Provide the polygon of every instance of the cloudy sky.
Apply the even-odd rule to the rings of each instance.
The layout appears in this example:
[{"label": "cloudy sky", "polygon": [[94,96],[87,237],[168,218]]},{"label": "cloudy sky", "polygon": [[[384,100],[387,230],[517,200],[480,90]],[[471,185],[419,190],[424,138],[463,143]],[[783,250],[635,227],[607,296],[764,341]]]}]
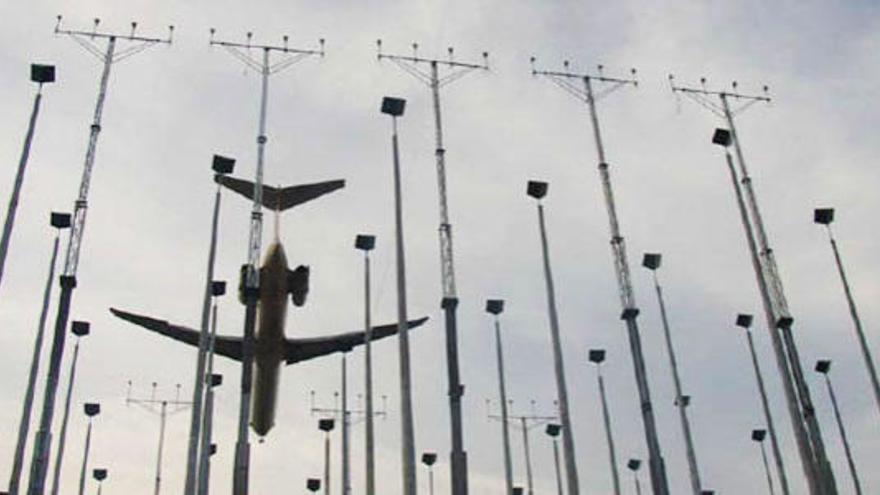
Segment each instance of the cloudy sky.
[{"label": "cloudy sky", "polygon": [[[47,87],[0,298],[0,477],[8,472],[51,243],[48,212],[73,208],[100,72],[99,62],[68,38],[51,34],[58,13],[69,28],[89,29],[95,16],[103,29],[126,32],[134,19],[142,33],[164,35],[168,24],[176,25],[174,45],[155,48],[113,66],[95,170],[72,318],[92,321],[93,334],[83,342],[61,492],[72,493],[77,481],[85,425],[79,403],[98,400],[104,409],[95,426],[92,460],[111,469],[105,493],[146,493],[151,491],[159,418],[125,402],[127,380],[142,397],[156,381],[163,395],[191,394],[195,350],[115,320],[106,309],[112,305],[194,326],[198,325],[212,200],[210,158],[214,152],[238,158],[237,176],[253,177],[260,79],[221,49],[208,47],[208,29],[214,26],[222,39],[276,43],[287,33],[293,46],[312,47],[327,38],[327,57],[307,60],[270,80],[266,182],[288,184],[345,178],[346,189],[284,214],[281,234],[291,263],[312,266],[310,303],[291,314],[287,336],[315,336],[358,329],[362,320],[361,256],[352,247],[357,232],[379,236],[374,258],[376,321],[396,319],[389,123],[377,110],[384,94],[409,99],[401,125],[410,315],[433,318],[412,336],[417,451],[437,451],[437,493],[448,493],[448,420],[437,235],[437,194],[429,90],[389,62],[376,62],[375,39],[382,38],[387,51],[405,52],[415,40],[424,56],[443,56],[451,44],[462,61],[489,50],[491,71],[471,74],[443,91],[449,191],[460,299],[459,332],[471,493],[503,492],[500,425],[487,418],[486,400],[498,397],[490,318],[482,310],[487,296],[507,299],[503,320],[509,391],[516,413],[552,413],[555,391],[535,207],[524,191],[528,178],[550,182],[546,205],[582,490],[589,494],[610,493],[611,485],[595,377],[585,357],[588,347],[605,347],[609,354],[606,370],[619,460],[646,457],[632,366],[619,308],[595,153],[585,105],[529,72],[529,55],[554,70],[567,58],[575,70],[590,70],[601,62],[609,75],[639,68],[639,88],[622,90],[601,102],[600,111],[623,231],[627,238],[651,388],[672,493],[686,493],[689,480],[651,276],[637,264],[646,250],[664,253],[663,281],[686,394],[693,395],[692,424],[704,485],[721,493],[763,493],[766,489],[758,451],[748,433],[763,424],[743,335],[732,326],[736,312],[760,312],[758,295],[723,157],[708,141],[719,120],[699,106],[668,91],[667,74],[674,71],[678,81],[725,89],[735,79],[746,92],[770,85],[773,104],[752,106],[737,122],[796,321],[795,334],[807,370],[819,358],[834,359],[833,376],[866,493],[880,491],[878,417],[825,234],[811,219],[814,206],[837,207],[836,230],[872,349],[878,353],[880,310],[877,221],[876,116],[878,112],[878,9],[873,2],[765,1],[588,2],[416,1],[407,2],[49,1],[0,3],[0,95],[5,109],[0,124],[0,198],[10,189],[34,92],[27,73],[30,62],[56,63],[59,82]],[[315,389],[319,405],[331,406],[340,378],[340,356],[335,355],[284,370],[275,430],[252,450],[252,494],[295,493],[322,469],[322,441],[308,396]],[[400,493],[399,421],[396,341],[386,339],[375,347],[376,394],[387,395],[388,415],[377,425],[380,494]],[[212,493],[229,493],[238,401],[238,364],[220,359],[216,368],[227,377],[218,394]],[[758,325],[755,335],[794,493],[806,493],[765,327]],[[216,277],[233,281],[246,254],[248,203],[225,195]],[[815,373],[807,373],[841,493],[853,491],[825,389]],[[166,494],[182,489],[189,412],[169,417],[163,480]],[[536,493],[555,491],[551,443],[538,428],[531,436]],[[221,334],[241,333],[242,306],[228,296],[221,305]],[[363,490],[363,425],[353,427],[353,493]],[[363,392],[361,350],[350,361],[353,394]],[[516,484],[526,484],[520,437],[513,436]],[[622,473],[625,491],[634,491],[629,473]],[[339,487],[339,463],[334,459],[334,484]]]}]

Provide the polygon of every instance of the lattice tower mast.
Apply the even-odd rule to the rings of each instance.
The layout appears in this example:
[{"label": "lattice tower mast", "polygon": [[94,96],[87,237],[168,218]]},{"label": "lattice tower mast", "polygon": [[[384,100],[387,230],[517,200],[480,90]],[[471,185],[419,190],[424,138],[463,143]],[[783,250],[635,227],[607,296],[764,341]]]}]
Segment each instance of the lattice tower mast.
[{"label": "lattice tower mast", "polygon": [[[615,78],[602,75],[603,66],[598,66],[598,75],[570,72],[568,60],[564,62],[564,69],[560,71],[536,70],[535,65],[535,58],[531,57],[532,74],[544,76],[559,87],[588,105],[599,162],[599,170],[610,227],[612,251],[622,309],[621,319],[625,320],[633,360],[649,457],[649,468],[654,495],[669,495],[669,489],[650,396],[650,391],[637,318],[639,313],[634,294],[624,238],[621,233],[605,151],[600,130],[597,109],[597,101],[615,91],[626,86],[636,86],[635,69],[631,69],[631,78]],[[603,90],[596,92],[593,86],[594,82],[605,85]],[[577,85],[572,81],[579,81],[583,86]]]},{"label": "lattice tower mast", "polygon": [[[60,279],[61,289],[56,317],[53,341],[39,428],[35,440],[28,489],[28,495],[43,495],[51,446],[51,431],[55,402],[73,291],[77,284],[76,277],[82,241],[85,232],[88,198],[101,123],[108,86],[111,65],[157,44],[172,44],[173,26],[169,27],[168,38],[143,37],[136,33],[137,23],[132,21],[129,34],[121,34],[97,31],[101,20],[95,18],[92,31],[67,30],[61,28],[62,16],[58,16],[54,33],[67,35],[103,63],[103,68],[84,163],[83,171],[73,214],[72,228],[65,255],[64,267]],[[106,41],[106,47],[103,51],[96,45],[96,41]],[[118,49],[119,43],[132,43],[126,48]]]},{"label": "lattice tower mast", "polygon": [[[249,446],[247,432],[249,422],[252,381],[254,334],[259,289],[259,259],[261,251],[262,229],[262,190],[266,144],[268,139],[266,135],[266,118],[268,102],[268,84],[270,76],[287,68],[307,57],[324,55],[324,39],[319,39],[320,49],[308,49],[292,48],[288,46],[288,36],[283,36],[283,45],[252,44],[253,33],[248,32],[245,43],[218,40],[214,38],[215,31],[212,27],[209,45],[222,47],[246,66],[261,75],[261,89],[257,144],[257,160],[254,184],[254,199],[250,219],[247,262],[243,269],[242,295],[246,308],[245,312],[242,353],[241,397],[233,483],[233,495],[244,495],[248,494]],[[193,495],[195,487],[195,470],[188,474],[185,495]],[[258,50],[263,54],[260,60],[251,57],[250,50]],[[273,53],[280,54],[282,58],[275,62],[270,61]],[[196,457],[190,448],[191,462],[195,462]]]},{"label": "lattice tower mast", "polygon": [[[801,460],[811,493],[832,495],[837,493],[834,475],[827,457],[821,433],[791,329],[793,323],[775,257],[769,242],[750,177],[744,159],[740,140],[735,127],[734,116],[758,102],[771,102],[766,85],[762,96],[739,93],[737,83],[733,82],[731,92],[705,89],[705,78],[701,79],[702,88],[678,86],[671,74],[669,80],[672,91],[676,94],[683,94],[725,121],[732,138],[748,210],[748,218],[751,228],[751,243],[757,240],[758,258],[761,266],[755,268],[775,355]],[[744,103],[737,108],[731,107],[730,98]]]},{"label": "lattice tower mast", "polygon": [[[441,303],[445,318],[451,430],[451,475],[452,495],[468,495],[467,455],[464,449],[461,402],[464,391],[460,378],[458,356],[456,307],[458,302],[455,281],[452,229],[449,219],[447,196],[445,150],[443,140],[440,100],[440,88],[475,70],[488,70],[488,52],[483,52],[483,64],[455,61],[453,47],[448,47],[448,60],[424,58],[418,56],[418,44],[412,44],[413,52],[411,56],[388,54],[382,52],[382,40],[377,40],[378,60],[389,60],[430,88],[432,96],[435,131],[435,152],[438,186],[439,214],[439,237],[443,298]],[[448,68],[448,73],[440,77],[440,67]],[[422,66],[429,66],[429,71],[423,71]]]}]

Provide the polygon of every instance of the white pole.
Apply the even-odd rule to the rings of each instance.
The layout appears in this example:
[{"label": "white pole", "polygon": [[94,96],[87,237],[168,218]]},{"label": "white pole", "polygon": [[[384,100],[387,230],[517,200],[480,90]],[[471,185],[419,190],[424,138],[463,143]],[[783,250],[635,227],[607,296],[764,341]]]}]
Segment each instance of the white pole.
[{"label": "white pole", "polygon": [[72,359],[65,403],[58,443],[58,449],[56,456],[53,473],[53,483],[51,491],[52,495],[58,495],[61,470],[66,442],[67,427],[69,419],[70,409],[75,378],[77,365],[80,342],[80,338],[77,336]]},{"label": "white pole", "polygon": [[401,409],[402,443],[402,461],[403,489],[404,495],[413,495],[417,494],[416,477],[413,416],[412,412],[411,381],[406,292],[405,264],[401,189],[400,166],[397,126],[397,118],[392,116],[393,134],[392,139],[394,171],[395,214],[396,236],[396,253],[398,312],[398,335],[400,363]]},{"label": "white pole", "polygon": [[549,257],[543,203],[537,202],[543,261],[552,344],[554,359],[554,367],[563,437],[563,452],[565,460],[568,490],[568,495],[579,495],[578,477],[574,441],[574,434],[570,418],[567,390],[564,371],[564,361],[556,306],[555,293]]},{"label": "white pole", "polygon": [[496,345],[497,362],[499,386],[499,400],[501,405],[503,449],[506,489],[507,495],[512,495],[513,489],[513,477],[510,445],[506,388],[505,381],[503,356],[500,326],[499,318],[496,314],[494,323],[495,327]]},{"label": "white pole", "polygon": [[28,380],[19,427],[17,440],[9,486],[9,495],[18,495],[25,450],[32,414],[36,383],[45,331],[45,327],[51,295],[51,290],[55,272],[60,239],[60,229],[58,229],[54,240],[49,272],[43,294],[43,299],[34,346]]}]

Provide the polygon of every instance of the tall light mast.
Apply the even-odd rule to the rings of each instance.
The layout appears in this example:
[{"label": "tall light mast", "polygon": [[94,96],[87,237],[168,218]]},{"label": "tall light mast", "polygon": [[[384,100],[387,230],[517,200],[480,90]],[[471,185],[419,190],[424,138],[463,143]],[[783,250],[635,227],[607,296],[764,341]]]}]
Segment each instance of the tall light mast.
[{"label": "tall light mast", "polygon": [[[215,31],[212,27],[210,45],[222,47],[248,67],[261,75],[261,90],[257,142],[257,154],[253,205],[250,220],[247,262],[243,267],[242,294],[245,310],[242,350],[241,394],[233,479],[233,495],[247,495],[248,489],[250,446],[248,438],[252,385],[253,355],[256,309],[259,293],[259,272],[258,268],[262,237],[262,189],[264,168],[265,148],[268,139],[266,135],[266,118],[268,102],[268,82],[270,76],[291,66],[304,58],[315,55],[324,56],[324,39],[319,40],[321,47],[317,50],[292,48],[288,47],[288,37],[284,36],[282,46],[251,44],[252,33],[248,32],[246,43],[214,40]],[[195,491],[198,435],[191,435],[187,471],[185,495],[193,495]],[[207,342],[207,325],[204,323],[199,342]],[[198,416],[194,415],[191,430],[197,433],[199,427]],[[252,49],[260,51],[263,55],[258,61],[249,54]],[[282,54],[281,59],[274,62],[270,60],[273,53]],[[204,361],[205,345],[200,345],[200,361]],[[194,409],[202,402],[200,397],[194,403]],[[197,375],[200,380],[204,375],[203,368]]]},{"label": "tall light mast", "polygon": [[[624,238],[621,232],[613,194],[608,164],[602,139],[597,112],[597,100],[625,86],[637,86],[634,68],[631,72],[632,77],[627,79],[602,76],[603,66],[598,66],[599,74],[576,73],[569,71],[569,64],[566,60],[562,71],[535,70],[535,58],[532,56],[532,74],[544,76],[552,82],[581,101],[587,103],[599,162],[598,167],[609,221],[614,265],[622,308],[621,318],[626,325],[631,350],[649,457],[648,463],[654,495],[669,495],[668,483],[650,396],[650,390],[637,319],[639,312],[632,285]],[[603,84],[603,90],[595,91],[593,83]]]},{"label": "tall light mast", "polygon": [[[132,22],[129,34],[106,33],[97,31],[100,20],[95,18],[93,30],[83,31],[61,29],[61,16],[57,16],[55,33],[68,35],[102,62],[103,68],[84,163],[83,172],[74,208],[72,228],[66,251],[63,271],[60,277],[60,291],[53,338],[39,427],[36,435],[31,464],[28,488],[28,495],[44,495],[51,447],[52,429],[57,391],[73,292],[78,283],[76,277],[82,242],[85,231],[89,192],[96,151],[111,68],[113,64],[157,44],[172,44],[173,25],[167,38],[144,37],[136,34],[137,23]],[[106,47],[103,51],[95,44],[95,40],[106,41]],[[117,45],[130,43],[126,48],[117,49]]]},{"label": "tall light mast", "polygon": [[[443,295],[441,306],[444,311],[445,323],[451,429],[451,483],[453,495],[468,495],[467,455],[464,449],[461,401],[465,387],[461,384],[458,358],[457,325],[456,311],[458,302],[455,281],[453,254],[452,227],[449,220],[447,197],[445,155],[442,130],[440,103],[440,88],[476,69],[488,70],[488,52],[483,52],[483,64],[478,64],[455,61],[453,57],[453,48],[448,48],[449,60],[421,58],[417,54],[418,44],[413,44],[413,56],[386,54],[382,52],[382,42],[378,39],[378,60],[390,60],[428,86],[432,92],[436,147],[435,154],[438,182],[440,223],[439,228],[439,237],[441,261],[441,275]],[[448,75],[440,76],[440,66],[449,69]],[[426,65],[430,68],[429,73],[421,69]]]}]

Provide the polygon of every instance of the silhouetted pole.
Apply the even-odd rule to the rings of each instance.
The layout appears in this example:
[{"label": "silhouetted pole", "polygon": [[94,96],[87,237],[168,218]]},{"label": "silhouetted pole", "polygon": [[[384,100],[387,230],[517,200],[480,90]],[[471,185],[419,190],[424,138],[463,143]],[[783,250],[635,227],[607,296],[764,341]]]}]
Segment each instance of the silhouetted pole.
[{"label": "silhouetted pole", "polygon": [[211,281],[211,294],[213,298],[211,334],[209,340],[207,360],[207,367],[204,377],[206,387],[205,398],[201,429],[201,443],[199,449],[199,470],[198,491],[199,495],[209,495],[208,487],[210,482],[210,469],[211,445],[213,425],[214,393],[214,388],[222,384],[222,375],[213,373],[213,364],[215,352],[217,323],[217,301],[219,297],[225,294],[227,284],[223,281]]},{"label": "silhouetted pole", "polygon": [[546,289],[548,310],[551,334],[560,418],[563,431],[563,449],[566,467],[568,490],[568,495],[578,495],[579,487],[574,440],[574,434],[570,418],[567,388],[564,371],[564,364],[555,297],[555,291],[550,264],[546,228],[543,206],[541,199],[546,195],[548,186],[546,182],[529,181],[527,188],[528,195],[536,199],[537,205]]},{"label": "silhouetted pole", "polygon": [[[435,137],[435,154],[438,185],[439,215],[439,239],[441,262],[441,277],[443,296],[440,307],[444,310],[445,326],[451,446],[450,461],[451,495],[468,495],[468,483],[467,453],[464,448],[462,412],[462,399],[465,386],[461,383],[458,357],[457,312],[458,299],[455,282],[452,227],[448,211],[446,173],[440,100],[440,88],[474,70],[488,70],[488,53],[483,52],[483,64],[461,62],[453,60],[453,49],[448,47],[448,60],[427,59],[416,56],[418,44],[413,44],[413,56],[383,54],[381,40],[377,40],[378,60],[389,59],[430,87],[432,96]],[[450,71],[444,76],[440,77],[440,69],[443,65]],[[420,70],[423,65],[429,66],[430,72]]]},{"label": "silhouetted pole", "polygon": [[25,450],[31,420],[37,376],[45,331],[45,326],[48,313],[52,284],[54,280],[60,241],[61,230],[70,227],[70,214],[51,212],[50,223],[56,230],[49,268],[49,272],[44,289],[41,309],[34,347],[22,411],[8,490],[9,495],[18,495]]},{"label": "silhouetted pole", "polygon": [[818,360],[814,368],[818,373],[822,374],[825,380],[832,405],[839,432],[847,460],[847,462],[852,478],[854,487],[857,495],[862,495],[863,491],[847,436],[842,419],[835,393],[830,378],[828,374],[831,366],[831,361],[827,360]]},{"label": "silhouetted pole", "polygon": [[548,424],[545,431],[551,437],[552,441],[554,457],[554,463],[557,486],[557,495],[564,495],[559,453],[558,438],[562,426],[558,424]]},{"label": "silhouetted pole", "polygon": [[656,253],[646,253],[643,259],[643,266],[652,271],[653,279],[659,305],[667,350],[670,362],[670,367],[675,388],[675,404],[678,409],[682,432],[684,437],[692,491],[696,495],[700,495],[701,484],[698,465],[687,410],[689,403],[689,397],[683,395],[680,376],[678,370],[677,361],[673,345],[663,293],[657,275],[657,270],[661,263],[661,255]]},{"label": "silhouetted pole", "polygon": [[426,466],[428,470],[429,490],[429,495],[434,495],[433,465],[436,461],[436,454],[434,453],[427,452],[422,454],[422,463]]},{"label": "silhouetted pole", "polygon": [[341,388],[342,392],[342,409],[341,414],[342,418],[342,460],[341,464],[342,472],[342,495],[349,495],[351,490],[350,481],[350,443],[349,439],[350,433],[348,404],[347,375],[347,351],[343,351],[342,356],[342,368],[341,372],[342,378],[342,384]]},{"label": "silhouetted pole", "polygon": [[414,431],[411,392],[411,379],[407,312],[405,266],[400,168],[397,126],[397,117],[403,115],[406,101],[398,98],[384,97],[382,103],[381,112],[392,116],[392,141],[394,173],[396,265],[397,278],[398,334],[400,368],[402,445],[401,446],[403,487],[403,495],[415,495],[417,491],[415,465]]},{"label": "silhouetted pole", "polygon": [[[631,78],[625,79],[602,76],[602,65],[598,67],[599,75],[569,72],[569,63],[564,61],[564,71],[535,71],[533,58],[532,74],[545,76],[574,96],[587,104],[589,112],[597,155],[600,180],[602,186],[611,237],[610,242],[622,311],[620,317],[625,322],[633,363],[648,452],[648,467],[654,495],[669,495],[668,482],[650,396],[650,389],[637,319],[639,312],[632,284],[625,240],[622,234],[616,208],[610,174],[597,114],[597,100],[615,90],[629,85],[636,86],[635,69],[631,69]],[[596,95],[593,88],[595,82],[609,85]]]},{"label": "silhouetted pole", "polygon": [[[199,458],[200,428],[203,421],[202,412],[202,407],[205,397],[204,390],[206,362],[210,337],[210,314],[214,268],[215,263],[219,215],[221,200],[221,184],[217,182],[213,211],[205,281],[203,291],[202,308],[195,373],[194,372],[192,403],[187,455],[187,468],[185,482],[185,495],[193,494],[197,492]],[[220,176],[232,173],[235,163],[234,159],[214,155],[212,159],[212,168],[216,175]]]},{"label": "silhouetted pole", "polygon": [[842,262],[835,238],[832,233],[831,224],[834,218],[834,209],[830,208],[821,208],[814,211],[814,221],[819,224],[825,225],[834,256],[839,275],[843,286],[849,309],[868,373],[870,378],[875,399],[880,409],[880,383],[874,363],[870,348],[867,342],[861,322]]},{"label": "silhouetted pole", "polygon": [[[136,398],[131,396],[131,381],[129,381],[126,399],[126,405],[135,404],[141,407],[148,412],[159,416],[159,424],[156,459],[155,464],[155,472],[153,486],[153,495],[159,495],[162,481],[162,467],[166,426],[166,419],[169,414],[174,414],[183,410],[191,405],[192,403],[180,400],[180,384],[176,385],[175,395],[173,399],[163,398],[157,398],[156,393],[157,383],[153,381],[151,394],[149,398]],[[170,411],[168,409],[169,404],[175,408]]]},{"label": "silhouetted pole", "polygon": [[88,419],[88,423],[82,464],[79,482],[79,495],[84,495],[85,491],[85,482],[87,470],[91,439],[93,417],[100,413],[100,405],[96,403],[86,403],[84,406],[84,411]]},{"label": "silhouetted pole", "polygon": [[513,477],[509,433],[507,401],[501,333],[499,317],[504,307],[504,301],[497,299],[491,299],[486,301],[486,311],[494,316],[494,321],[496,344],[497,365],[499,385],[499,400],[501,407],[501,418],[504,462],[506,494],[511,495],[513,488]]},{"label": "silhouetted pole", "polygon": [[365,471],[366,495],[375,495],[375,457],[374,434],[374,418],[372,376],[372,359],[371,346],[372,334],[371,311],[370,251],[375,247],[375,236],[369,235],[358,235],[356,238],[355,247],[364,252],[364,295],[365,299],[364,314],[365,321],[364,325],[365,331],[365,392],[366,396],[365,403],[366,412],[365,437]]},{"label": "silhouetted pole", "polygon": [[[268,83],[270,75],[287,68],[306,57],[314,55],[324,56],[324,39],[320,40],[320,50],[306,50],[288,47],[288,36],[283,37],[283,46],[257,45],[251,43],[252,33],[248,32],[246,43],[214,40],[215,29],[211,28],[209,45],[223,47],[249,68],[260,74],[261,86],[257,141],[257,155],[254,186],[254,195],[249,225],[249,236],[242,294],[245,305],[242,344],[242,372],[241,376],[238,432],[236,444],[233,477],[233,495],[247,495],[249,487],[249,471],[250,449],[248,434],[253,376],[253,360],[257,304],[260,284],[258,267],[262,240],[262,191],[266,144],[268,140],[266,133],[266,123],[268,100]],[[185,495],[195,494],[197,441],[198,437],[191,435],[189,448]],[[271,52],[282,53],[282,59],[270,64]],[[262,57],[258,60],[249,55],[252,49],[260,50]],[[192,421],[191,430],[198,430],[198,421]]]},{"label": "silhouetted pole", "polygon": [[771,441],[771,446],[773,453],[781,488],[783,495],[789,495],[789,488],[780,446],[776,432],[774,422],[768,400],[760,365],[755,350],[753,339],[750,329],[753,318],[750,314],[738,314],[736,321],[736,325],[745,329],[749,351],[755,374],[760,396],[761,404]]},{"label": "silhouetted pole", "polygon": [[107,475],[107,469],[93,469],[93,477],[98,483],[97,495],[101,495],[102,491],[102,482],[106,479]]},{"label": "silhouetted pole", "polygon": [[53,475],[53,481],[51,491],[52,495],[57,495],[59,491],[61,469],[63,461],[66,441],[66,436],[76,372],[81,337],[88,335],[90,326],[89,322],[77,321],[73,321],[71,328],[72,333],[77,337],[75,343],[69,374],[69,378],[64,408],[58,442],[58,448],[55,461]]},{"label": "silhouetted pole", "polygon": [[330,488],[330,432],[333,430],[335,422],[332,418],[330,419],[323,419],[319,420],[319,429],[325,433],[324,446],[324,491],[325,495],[331,495]]},{"label": "silhouetted pole", "polygon": [[44,83],[50,83],[55,81],[55,67],[51,65],[45,65],[31,64],[31,81],[37,83],[37,92],[34,98],[33,106],[18,167],[16,174],[2,233],[0,237],[0,281],[2,281],[7,253],[19,200],[29,156],[42,96],[42,88]]},{"label": "silhouetted pole", "polygon": [[[798,447],[801,463],[810,492],[814,495],[822,494],[821,476],[817,471],[817,466],[800,411],[785,345],[777,329],[777,323],[773,315],[773,307],[767,280],[764,276],[764,271],[743,194],[732,157],[728,149],[732,138],[729,132],[723,129],[716,129],[712,139],[713,143],[724,147],[726,160],[742,223],[766,318],[768,331],[776,360],[777,368],[782,381],[788,410]],[[771,439],[775,438],[775,429],[768,423]],[[788,493],[784,480],[782,486],[784,493]],[[751,318],[749,314],[747,323],[751,324]],[[744,177],[743,182],[747,182]]]},{"label": "silhouetted pole", "polygon": [[775,495],[775,492],[773,484],[772,477],[767,457],[766,450],[763,442],[766,435],[766,430],[760,429],[752,430],[751,439],[758,443],[761,451],[763,464],[767,480],[770,495]]},{"label": "silhouetted pole", "polygon": [[[723,147],[738,197],[741,202],[743,194],[740,189],[735,167],[728,148],[733,144],[738,159],[745,199],[741,208],[741,214],[763,305],[768,328],[772,340],[778,369],[781,376],[790,418],[793,428],[800,458],[811,494],[833,495],[837,493],[833,472],[827,458],[820,430],[791,329],[794,320],[790,313],[776,262],[765,231],[750,177],[746,168],[737,134],[733,124],[733,112],[729,104],[728,97],[746,100],[746,106],[757,101],[769,101],[768,97],[752,96],[678,88],[673,85],[673,90],[690,95],[718,95],[721,105],[712,103],[707,107],[727,121],[729,129],[716,129],[711,142]],[[744,206],[747,201],[748,211]]]},{"label": "silhouetted pole", "polygon": [[[81,246],[85,231],[89,193],[98,139],[101,129],[101,122],[108,85],[111,65],[114,61],[118,41],[130,41],[138,43],[137,47],[121,50],[121,54],[132,55],[143,48],[160,43],[171,44],[172,26],[167,39],[148,38],[133,35],[137,23],[132,24],[131,35],[119,35],[96,32],[99,20],[95,19],[95,28],[91,31],[60,30],[61,17],[58,15],[58,22],[54,32],[71,36],[102,62],[103,68],[80,184],[74,207],[72,229],[66,251],[64,269],[60,279],[60,291],[53,338],[39,427],[34,444],[27,495],[44,495],[51,448],[52,428],[58,384],[73,291],[77,284],[77,272]],[[94,43],[95,39],[107,41],[106,49],[102,52]]]},{"label": "silhouetted pole", "polygon": [[588,354],[589,360],[596,365],[597,377],[603,416],[604,426],[608,448],[610,468],[611,472],[614,491],[614,495],[621,495],[621,490],[613,436],[612,432],[610,415],[602,371],[602,365],[606,356],[606,351],[603,349],[591,349]]},{"label": "silhouetted pole", "polygon": [[629,459],[627,466],[632,472],[637,495],[641,495],[641,491],[640,482],[638,475],[638,471],[641,465],[641,461],[637,459]]}]

